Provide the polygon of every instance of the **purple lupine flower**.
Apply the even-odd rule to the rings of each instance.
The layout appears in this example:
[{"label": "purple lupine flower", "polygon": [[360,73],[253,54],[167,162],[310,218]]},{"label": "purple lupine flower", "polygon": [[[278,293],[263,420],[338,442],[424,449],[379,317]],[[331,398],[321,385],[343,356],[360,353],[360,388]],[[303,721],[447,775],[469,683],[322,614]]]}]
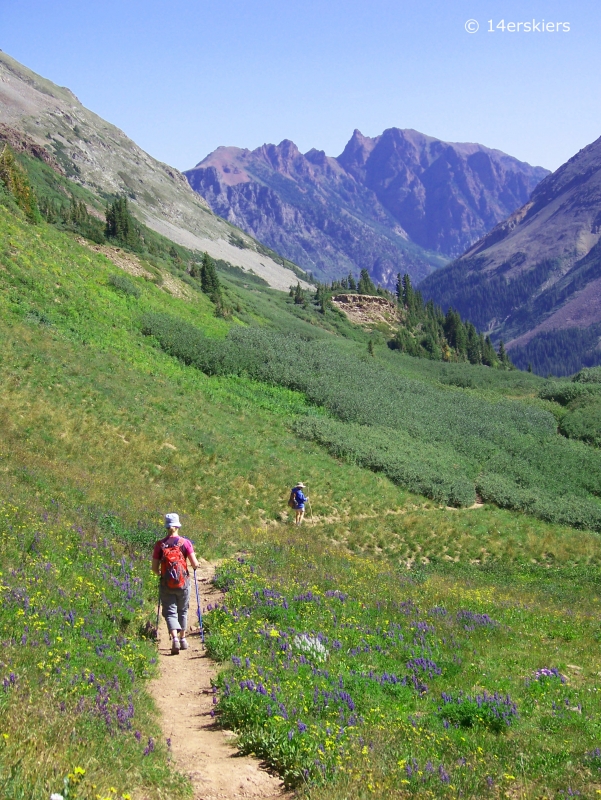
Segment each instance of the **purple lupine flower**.
[{"label": "purple lupine flower", "polygon": [[534,676],[534,680],[540,681],[544,681],[546,679],[559,678],[562,684],[566,684],[566,680],[565,676],[560,673],[557,668],[541,668],[535,672]]}]

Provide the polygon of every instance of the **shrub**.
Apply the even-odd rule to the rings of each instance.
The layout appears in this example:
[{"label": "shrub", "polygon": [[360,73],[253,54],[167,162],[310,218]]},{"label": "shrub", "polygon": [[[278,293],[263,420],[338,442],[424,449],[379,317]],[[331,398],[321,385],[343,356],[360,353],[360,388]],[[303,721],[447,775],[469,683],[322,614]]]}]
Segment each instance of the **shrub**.
[{"label": "shrub", "polygon": [[449,506],[464,506],[472,504],[475,500],[474,482],[456,473],[452,466],[437,452],[436,448],[412,441],[410,437],[388,429],[344,423],[335,420],[306,417],[299,420],[295,428],[298,435],[319,442],[334,456],[345,459],[376,472],[381,472],[395,483]]},{"label": "shrub", "polygon": [[601,396],[591,398],[586,402],[580,402],[565,415],[560,424],[560,432],[569,438],[578,439],[601,448]]},{"label": "shrub", "polygon": [[126,275],[118,273],[110,276],[108,280],[109,285],[127,295],[137,298],[141,297],[141,289]]},{"label": "shrub", "polygon": [[538,395],[541,399],[554,401],[562,405],[566,405],[579,398],[594,395],[601,396],[601,385],[591,381],[589,382],[564,382],[566,383],[554,382],[550,383],[541,389]]},{"label": "shrub", "polygon": [[572,381],[586,384],[601,384],[601,367],[594,367],[590,368],[584,368],[575,375],[573,376]]},{"label": "shrub", "polygon": [[16,204],[24,213],[30,222],[39,222],[41,218],[35,193],[31,186],[27,173],[17,162],[9,145],[5,145],[0,155],[0,184],[6,192],[13,197]]},{"label": "shrub", "polygon": [[462,693],[455,697],[443,692],[442,697],[443,704],[438,710],[439,716],[449,723],[465,727],[472,727],[476,725],[481,725],[495,732],[500,732],[510,726],[518,717],[517,707],[508,694],[504,696],[498,693],[490,694],[485,691],[473,697]]}]

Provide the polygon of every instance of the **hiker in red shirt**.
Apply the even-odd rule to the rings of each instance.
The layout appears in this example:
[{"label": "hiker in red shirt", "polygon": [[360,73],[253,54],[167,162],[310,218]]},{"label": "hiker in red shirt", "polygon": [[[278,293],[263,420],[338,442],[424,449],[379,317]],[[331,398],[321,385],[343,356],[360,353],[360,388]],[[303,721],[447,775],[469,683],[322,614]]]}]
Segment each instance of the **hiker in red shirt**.
[{"label": "hiker in red shirt", "polygon": [[171,655],[178,655],[181,649],[185,650],[189,647],[186,638],[187,618],[190,595],[190,580],[187,564],[188,560],[195,571],[200,566],[191,542],[178,534],[181,524],[177,513],[168,513],[165,517],[166,536],[155,543],[152,559],[152,571],[160,577],[160,587],[159,592],[162,609],[162,614],[166,621],[171,639]]}]

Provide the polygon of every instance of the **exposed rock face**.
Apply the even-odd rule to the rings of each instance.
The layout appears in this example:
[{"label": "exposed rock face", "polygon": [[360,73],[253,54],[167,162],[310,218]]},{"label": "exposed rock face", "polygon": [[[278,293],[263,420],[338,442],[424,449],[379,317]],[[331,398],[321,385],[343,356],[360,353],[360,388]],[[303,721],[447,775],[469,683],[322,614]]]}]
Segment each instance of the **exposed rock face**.
[{"label": "exposed rock face", "polygon": [[[601,137],[582,150],[537,186],[528,202],[476,243],[460,258],[421,284],[420,288],[426,298],[431,298],[445,307],[452,306],[482,329],[490,330],[497,338],[505,338],[515,364],[526,366],[535,347],[546,348],[549,358],[548,368],[556,374],[566,374],[601,361],[601,351],[595,331],[601,323]],[[572,330],[571,353],[563,352],[560,344],[569,337],[560,333]],[[574,361],[574,348],[581,348],[580,356]]]},{"label": "exposed rock face", "polygon": [[0,123],[0,141],[8,144],[13,151],[17,153],[25,153],[43,161],[60,174],[64,174],[64,170],[54,156],[44,147],[35,142],[32,138],[23,133],[12,128],[5,124]]},{"label": "exposed rock face", "polygon": [[323,151],[311,150],[303,155],[289,139],[251,151],[232,147],[219,148],[185,174],[193,188],[206,199],[214,211],[322,278],[337,277],[366,267],[373,279],[391,287],[398,272],[407,271],[416,281],[455,256],[526,201],[546,171],[477,144],[449,144],[417,132],[393,128],[372,139],[356,130],[339,158],[328,157]]},{"label": "exposed rock face", "polygon": [[[56,85],[23,66],[0,50],[0,139],[8,140],[17,150],[30,152],[55,167],[57,163],[65,174],[94,191],[112,194],[125,193],[129,196],[136,214],[150,227],[185,246],[207,252],[217,258],[223,258],[245,269],[252,269],[277,288],[286,289],[297,281],[295,274],[257,249],[257,244],[241,231],[236,231],[223,220],[215,216],[201,197],[190,189],[187,181],[179,171],[153,158],[139,147],[120,130],[84,107],[70,90]],[[244,250],[231,243],[233,233],[244,243]]]},{"label": "exposed rock face", "polygon": [[377,296],[353,294],[340,294],[332,297],[331,301],[334,306],[345,313],[350,321],[368,329],[385,326],[392,331],[396,330],[401,321],[398,305],[383,297]]}]

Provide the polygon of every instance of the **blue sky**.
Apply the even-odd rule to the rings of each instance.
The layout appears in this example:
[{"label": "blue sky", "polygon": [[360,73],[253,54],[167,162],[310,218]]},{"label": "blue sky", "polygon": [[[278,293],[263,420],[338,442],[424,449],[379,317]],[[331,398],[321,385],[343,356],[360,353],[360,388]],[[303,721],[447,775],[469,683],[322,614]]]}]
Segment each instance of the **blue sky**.
[{"label": "blue sky", "polygon": [[[181,169],[190,168],[220,144],[252,148],[289,137],[304,151],[314,147],[338,156],[355,128],[372,137],[389,127],[407,127],[450,141],[475,141],[552,170],[601,134],[601,6],[594,2],[486,0],[434,2],[430,0],[277,0],[40,0],[0,0],[0,48],[38,73],[73,90],[86,106],[118,126],[152,155]],[[501,31],[499,22],[569,23],[570,31]],[[471,35],[464,28],[468,19],[477,20],[481,28]]]}]

